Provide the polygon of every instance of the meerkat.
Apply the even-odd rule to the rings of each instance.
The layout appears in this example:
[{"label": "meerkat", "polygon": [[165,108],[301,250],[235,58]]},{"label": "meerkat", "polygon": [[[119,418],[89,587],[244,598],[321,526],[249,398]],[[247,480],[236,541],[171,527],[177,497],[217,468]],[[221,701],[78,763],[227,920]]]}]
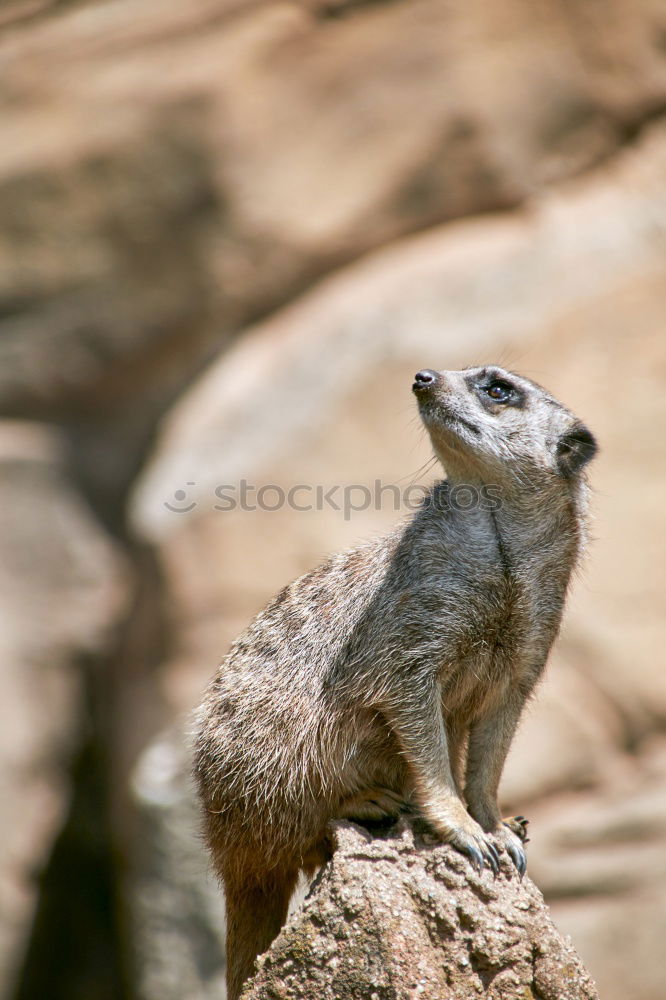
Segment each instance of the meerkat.
[{"label": "meerkat", "polygon": [[571,573],[584,545],[588,488],[584,470],[597,449],[590,430],[541,386],[495,365],[455,371],[420,370],[413,384],[420,415],[448,478],[435,484],[411,519],[386,537],[338,555],[284,588],[235,642],[208,689],[197,717],[194,770],[204,808],[207,843],[226,892],[228,1000],[236,1000],[258,954],[267,949],[283,924],[299,871],[311,875],[327,856],[327,825],[333,818],[379,819],[409,808],[421,814],[440,839],[453,845],[477,866],[497,871],[499,852],[506,851],[521,874],[525,871],[524,821],[503,822],[497,800],[500,777],[523,708],[543,670],[558,629]]}]

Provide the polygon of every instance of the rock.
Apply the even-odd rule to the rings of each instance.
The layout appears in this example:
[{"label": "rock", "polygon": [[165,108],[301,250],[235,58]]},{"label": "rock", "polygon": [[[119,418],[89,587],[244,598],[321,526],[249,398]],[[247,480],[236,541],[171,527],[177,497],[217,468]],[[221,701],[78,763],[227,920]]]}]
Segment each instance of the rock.
[{"label": "rock", "polygon": [[143,1000],[216,1000],[224,995],[225,960],[223,947],[225,930],[223,895],[202,851],[200,811],[190,772],[190,759],[182,731],[173,729],[160,734],[141,755],[133,772],[132,785],[133,797],[138,816],[138,842],[134,856],[135,873],[131,883],[131,905],[134,929],[133,940],[134,960],[137,971],[137,995]]},{"label": "rock", "polygon": [[[179,533],[183,521],[221,510],[214,490],[282,457],[298,440],[323,427],[350,391],[367,392],[366,369],[388,374],[389,366],[423,364],[423,357],[441,357],[450,368],[481,356],[525,353],[547,327],[567,323],[570,316],[661,270],[666,242],[666,129],[660,124],[640,144],[612,164],[535,202],[528,211],[444,227],[394,245],[335,275],[294,304],[246,332],[233,349],[222,354],[169,412],[150,463],[138,481],[132,500],[132,520],[140,535],[152,539]],[[592,256],[595,268],[585,266]]]},{"label": "rock", "polygon": [[[203,233],[208,230],[217,211],[209,164],[197,138],[197,122],[174,113],[167,120],[156,118],[140,136],[117,136],[112,144],[90,140],[86,149],[66,162],[26,165],[16,174],[5,175],[0,153],[0,313],[0,413],[60,422],[72,440],[71,458],[79,477],[104,513],[117,509],[140,460],[158,414],[196,368],[213,335],[206,325],[210,290],[207,285]],[[219,345],[225,334],[215,333]]]},{"label": "rock", "polygon": [[[412,428],[408,373],[425,364],[459,366],[491,355],[547,383],[590,421],[603,445],[594,474],[598,515],[588,574],[577,584],[552,672],[510,759],[504,795],[537,818],[550,801],[563,809],[574,786],[591,814],[621,773],[642,782],[644,742],[666,725],[663,621],[663,350],[666,139],[657,119],[666,107],[665,21],[659,0],[610,0],[604,5],[502,0],[451,5],[432,0],[367,3],[356,0],[88,0],[9,0],[0,14],[3,139],[0,155],[0,414],[56,424],[59,430],[12,425],[1,437],[0,600],[6,668],[0,684],[3,846],[0,874],[0,960],[9,980],[21,963],[36,901],[36,883],[68,808],[71,763],[85,725],[81,665],[104,659],[125,588],[118,547],[126,545],[136,577],[135,605],[109,679],[106,757],[77,777],[80,788],[113,785],[115,875],[143,846],[146,940],[137,977],[161,997],[171,988],[195,997],[215,990],[221,967],[209,888],[185,875],[192,815],[144,803],[145,840],[136,837],[119,804],[133,759],[160,726],[191,706],[233,636],[284,582],[339,548],[387,528],[409,508],[404,494],[430,451]],[[547,863],[539,870],[552,897],[581,892],[580,931],[610,999],[660,993],[638,930],[625,934],[607,964],[583,914],[600,914],[600,941],[613,940],[624,909],[638,920],[646,890],[643,880],[599,904],[594,886],[613,883],[612,866],[567,872],[548,836]],[[402,501],[302,509],[219,510],[215,488],[244,479],[288,492],[294,484],[350,491],[355,504],[376,477],[400,491]],[[87,993],[96,976],[115,989],[84,934],[70,934],[88,970],[69,991]],[[78,850],[95,839],[82,822],[69,841],[80,883],[97,892]],[[663,875],[658,868],[645,910],[655,928]],[[147,469],[133,494],[131,528],[124,521],[128,493],[147,459]],[[45,887],[54,928],[60,897]]]},{"label": "rock", "polygon": [[611,769],[623,767],[625,730],[621,712],[599,694],[597,687],[590,682],[585,672],[567,660],[563,642],[551,655],[545,677],[539,687],[535,700],[526,707],[516,738],[511,749],[502,781],[502,793],[507,812],[522,812],[526,804],[550,795],[604,784]]},{"label": "rock", "polygon": [[662,995],[666,986],[663,963],[653,961],[666,925],[666,910],[663,903],[666,872],[666,742],[662,734],[646,741],[640,752],[623,761],[609,759],[603,785],[553,796],[530,808],[529,872],[545,895],[557,927],[574,939],[579,954],[597,981],[601,996],[610,1000],[631,996],[633,1000],[645,1000]]},{"label": "rock", "polygon": [[452,847],[434,846],[432,837],[403,821],[382,837],[374,837],[350,823],[334,824],[337,848],[331,863],[323,870],[301,908],[295,912],[270,949],[258,960],[258,971],[242,994],[248,1000],[320,997],[324,1000],[351,1000],[357,998],[445,997],[460,1000],[478,996],[501,1000],[536,996],[548,1000],[595,1000],[597,990],[571,947],[555,929],[540,893],[527,877],[522,881],[504,856],[499,877],[486,870],[479,874]]},{"label": "rock", "polygon": [[248,322],[293,298],[309,281],[387,241],[448,219],[518,204],[553,181],[568,177],[606,157],[666,102],[663,20],[657,5],[616,0],[604,15],[552,0],[536,8],[527,0],[499,0],[453,7],[434,0],[373,4],[317,0],[255,2],[248,6],[225,0],[120,0],[102,5],[12,5],[3,13],[3,148],[0,154],[0,305],[0,411],[14,415],[47,418],[86,413],[127,422],[123,446],[148,437],[154,419],[211,353]]},{"label": "rock", "polygon": [[11,997],[29,938],[38,899],[39,881],[66,816],[71,796],[71,764],[87,729],[84,667],[107,654],[124,605],[126,580],[120,555],[66,477],[65,449],[58,434],[36,424],[5,421],[0,423],[0,602],[2,661],[0,676],[0,841],[3,846],[0,871],[0,997]]},{"label": "rock", "polygon": [[[635,1000],[651,1000],[663,996],[666,985],[663,963],[654,957],[661,955],[666,927],[666,913],[663,903],[663,884],[661,880],[652,886],[633,893],[606,894],[559,901],[553,908],[553,914],[558,926],[573,936],[579,951],[587,963],[597,969],[597,980],[600,996],[614,1000],[622,1000],[628,996]],[[627,973],[628,968],[633,969],[630,977]]]}]

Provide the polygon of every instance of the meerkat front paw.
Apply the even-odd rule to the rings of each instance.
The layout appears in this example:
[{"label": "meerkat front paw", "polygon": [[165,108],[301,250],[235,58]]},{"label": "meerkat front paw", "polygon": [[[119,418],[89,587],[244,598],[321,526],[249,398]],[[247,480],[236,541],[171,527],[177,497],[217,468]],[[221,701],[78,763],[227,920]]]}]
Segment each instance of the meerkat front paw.
[{"label": "meerkat front paw", "polygon": [[467,812],[461,804],[459,808],[448,810],[441,816],[429,816],[430,823],[444,842],[450,843],[459,851],[467,856],[477,871],[481,871],[485,865],[492,870],[496,876],[499,872],[499,854],[492,837],[484,832],[482,828]]},{"label": "meerkat front paw", "polygon": [[526,820],[522,817],[514,817],[504,821],[492,834],[495,844],[509,855],[521,878],[525,875],[527,860],[523,845],[527,842]]},{"label": "meerkat front paw", "polygon": [[458,850],[469,858],[475,868],[479,871],[485,866],[491,869],[496,876],[499,872],[499,857],[497,849],[491,838],[482,831],[480,827],[476,833],[463,828],[456,828],[449,839],[450,843]]}]

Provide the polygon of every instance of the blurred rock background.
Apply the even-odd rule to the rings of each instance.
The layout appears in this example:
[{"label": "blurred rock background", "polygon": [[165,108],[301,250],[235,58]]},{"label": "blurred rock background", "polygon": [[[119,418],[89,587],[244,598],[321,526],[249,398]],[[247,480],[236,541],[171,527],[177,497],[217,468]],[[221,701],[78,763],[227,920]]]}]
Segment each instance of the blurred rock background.
[{"label": "blurred rock background", "polygon": [[662,0],[568,3],[564,0],[283,0],[6,0],[0,12],[0,607],[4,654],[0,689],[0,998],[221,998],[221,897],[207,869],[187,776],[186,717],[232,637],[282,584],[334,550],[382,530],[408,511],[387,500],[363,510],[225,510],[218,487],[357,484],[351,503],[362,507],[362,485],[429,482],[429,450],[409,393],[414,370],[498,361],[544,383],[591,424],[603,447],[593,470],[595,521],[590,555],[573,588],[566,623],[548,675],[520,730],[503,785],[505,807],[531,817],[530,870],[608,1000],[661,1000],[666,993],[666,673],[664,666],[666,283],[666,9]]}]

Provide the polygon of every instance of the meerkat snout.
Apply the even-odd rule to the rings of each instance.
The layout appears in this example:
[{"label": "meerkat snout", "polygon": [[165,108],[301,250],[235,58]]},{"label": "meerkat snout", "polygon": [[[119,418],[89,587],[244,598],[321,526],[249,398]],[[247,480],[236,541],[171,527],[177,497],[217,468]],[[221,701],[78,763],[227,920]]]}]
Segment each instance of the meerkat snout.
[{"label": "meerkat snout", "polygon": [[416,393],[423,389],[431,387],[438,383],[441,379],[440,373],[430,369],[425,369],[416,373],[414,377],[413,391]]}]

